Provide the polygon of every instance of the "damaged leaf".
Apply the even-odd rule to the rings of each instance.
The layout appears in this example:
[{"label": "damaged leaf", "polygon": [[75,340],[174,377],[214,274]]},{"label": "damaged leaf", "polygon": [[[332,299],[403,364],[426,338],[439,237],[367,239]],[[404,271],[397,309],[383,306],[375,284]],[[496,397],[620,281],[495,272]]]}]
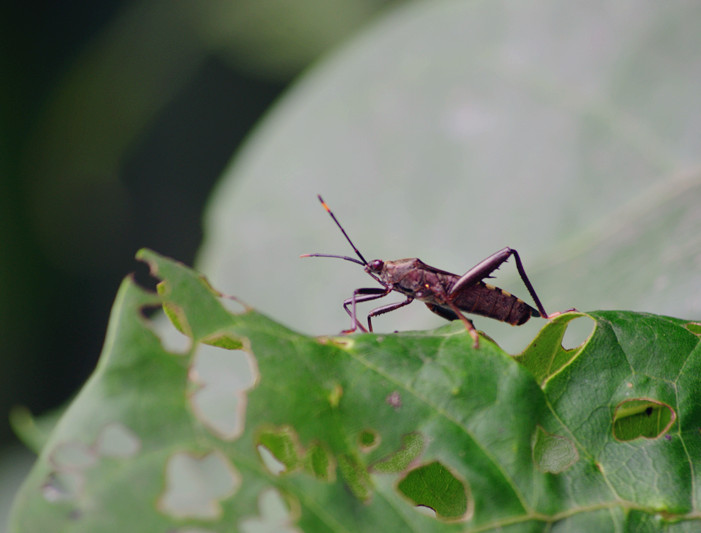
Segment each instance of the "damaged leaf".
[{"label": "damaged leaf", "polygon": [[[647,531],[692,531],[698,526],[700,433],[701,355],[699,336],[688,321],[639,313],[613,311],[565,314],[548,322],[524,353],[514,358],[484,337],[478,350],[459,321],[429,332],[406,332],[389,335],[359,334],[341,338],[305,337],[246,307],[238,313],[227,310],[218,294],[199,274],[179,263],[143,249],[139,254],[161,281],[159,293],[147,291],[127,278],[117,295],[102,356],[96,371],[57,423],[14,504],[10,532],[31,531],[251,531],[261,527],[289,531],[365,531],[467,531],[622,530],[644,526]],[[191,338],[185,351],[170,351],[157,318],[148,318],[142,310],[162,305]],[[573,317],[593,323],[592,333],[576,348],[562,349],[561,341]],[[212,348],[210,339],[231,339]]]}]

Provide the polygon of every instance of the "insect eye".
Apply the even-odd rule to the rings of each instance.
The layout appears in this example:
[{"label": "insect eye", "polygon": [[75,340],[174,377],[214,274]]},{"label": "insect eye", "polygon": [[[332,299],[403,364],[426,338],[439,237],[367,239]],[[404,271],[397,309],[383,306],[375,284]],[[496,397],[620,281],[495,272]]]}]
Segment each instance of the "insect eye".
[{"label": "insect eye", "polygon": [[380,271],[383,267],[383,261],[379,260],[374,260],[369,263],[370,270],[375,271]]}]

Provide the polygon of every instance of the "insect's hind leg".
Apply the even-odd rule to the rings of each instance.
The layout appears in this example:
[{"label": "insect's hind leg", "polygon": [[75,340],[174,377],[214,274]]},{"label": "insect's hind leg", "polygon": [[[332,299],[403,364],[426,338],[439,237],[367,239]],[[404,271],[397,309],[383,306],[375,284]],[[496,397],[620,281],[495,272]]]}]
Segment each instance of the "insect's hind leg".
[{"label": "insect's hind leg", "polygon": [[508,247],[505,247],[482,261],[465,273],[455,284],[451,289],[449,296],[457,295],[462,290],[480,281],[497,269],[513,255],[516,263],[517,270],[521,278],[536,306],[539,313],[542,318],[553,318],[545,310],[532,285],[527,276],[519,255],[517,251]]},{"label": "insect's hind leg", "polygon": [[516,264],[517,269],[522,280],[534,302],[542,318],[550,318],[545,310],[532,285],[526,274],[519,255],[517,251],[512,249],[509,249],[514,257]]},{"label": "insect's hind leg", "polygon": [[573,308],[548,314],[545,310],[526,274],[517,250],[510,249],[515,259],[518,272],[521,277],[539,312],[541,317],[549,320],[563,314],[570,312],[576,312],[578,309]]}]

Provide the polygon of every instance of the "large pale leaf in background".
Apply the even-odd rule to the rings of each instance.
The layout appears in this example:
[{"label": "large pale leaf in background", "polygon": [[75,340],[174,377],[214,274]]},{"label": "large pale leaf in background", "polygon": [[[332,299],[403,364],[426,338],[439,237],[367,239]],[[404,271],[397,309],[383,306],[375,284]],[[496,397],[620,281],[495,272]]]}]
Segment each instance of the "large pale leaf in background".
[{"label": "large pale leaf in background", "polygon": [[[303,252],[350,253],[349,247],[316,202],[315,194],[322,192],[366,257],[392,259],[417,256],[437,267],[460,273],[506,244],[518,249],[548,312],[568,308],[626,308],[695,317],[701,316],[701,209],[701,121],[699,48],[701,4],[681,1],[562,2],[543,0],[532,2],[483,1],[415,3],[393,11],[303,77],[271,113],[233,163],[213,197],[200,264],[220,288],[255,303],[287,324],[312,333],[330,333],[346,327],[349,322],[339,304],[357,287],[373,284],[355,265],[322,259],[296,259]],[[375,325],[381,332],[440,324],[420,305],[378,318]],[[535,329],[521,331],[482,319],[476,323],[510,348],[523,347]],[[500,269],[498,284],[525,297],[512,265]]]},{"label": "large pale leaf in background", "polygon": [[[683,320],[628,312],[605,312],[564,315],[549,323],[525,353],[515,360],[485,338],[477,351],[460,322],[430,332],[314,338],[295,333],[250,309],[229,313],[211,286],[196,272],[147,250],[140,253],[162,281],[159,298],[126,279],[117,296],[104,351],[98,369],[62,417],[16,501],[11,524],[13,533],[41,531],[99,532],[364,531],[652,531],[690,532],[697,529],[701,502],[699,476],[701,412],[698,408],[701,325]],[[191,341],[167,350],[143,311],[161,302]],[[560,340],[571,319],[596,322],[591,338],[579,348],[563,351]],[[416,511],[415,504],[433,508],[435,516]]]}]

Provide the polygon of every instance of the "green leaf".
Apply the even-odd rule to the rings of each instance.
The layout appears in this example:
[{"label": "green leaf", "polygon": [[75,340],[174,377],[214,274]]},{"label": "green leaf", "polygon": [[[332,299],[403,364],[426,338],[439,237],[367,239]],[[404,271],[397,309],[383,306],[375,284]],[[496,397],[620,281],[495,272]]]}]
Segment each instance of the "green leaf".
[{"label": "green leaf", "polygon": [[[694,531],[700,526],[701,482],[696,466],[701,462],[700,433],[701,353],[697,323],[647,314],[608,311],[563,315],[551,320],[523,355],[513,358],[484,336],[477,350],[459,321],[432,331],[311,338],[294,332],[247,308],[228,311],[229,303],[195,271],[145,249],[138,254],[163,281],[158,294],[147,292],[127,278],[117,294],[102,358],[94,374],[58,422],[16,500],[9,531],[132,532],[325,531],[628,531]],[[184,351],[169,351],[169,335],[183,335],[145,316],[155,304],[174,311],[180,329],[192,337]],[[558,349],[564,329],[574,317],[595,323],[590,336],[563,357]],[[207,344],[211,338],[231,339],[226,348]]]},{"label": "green leaf", "polygon": [[470,519],[468,506],[469,502],[465,483],[456,478],[447,468],[437,460],[428,464],[417,467],[408,473],[397,485],[397,489],[418,506],[422,506],[434,510],[437,517],[446,520]]},{"label": "green leaf", "polygon": [[34,417],[26,407],[15,407],[10,412],[10,423],[15,433],[27,447],[38,454],[47,441],[57,422],[64,413],[65,408],[58,408],[51,412],[45,414],[39,418]]}]

